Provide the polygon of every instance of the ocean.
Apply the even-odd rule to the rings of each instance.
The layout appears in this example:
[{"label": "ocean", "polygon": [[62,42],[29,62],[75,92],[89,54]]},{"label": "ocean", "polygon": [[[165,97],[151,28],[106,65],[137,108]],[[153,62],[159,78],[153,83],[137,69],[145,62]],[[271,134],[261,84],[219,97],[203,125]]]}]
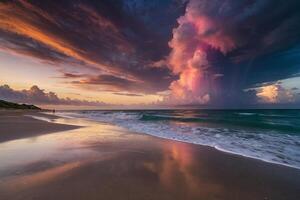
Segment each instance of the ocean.
[{"label": "ocean", "polygon": [[128,110],[112,111],[93,110],[89,111],[71,111],[61,112],[58,114],[68,117],[83,118],[117,125],[138,133],[143,133],[163,138],[196,144],[210,146],[222,151],[262,160],[268,162],[284,165],[300,169],[300,110]]}]

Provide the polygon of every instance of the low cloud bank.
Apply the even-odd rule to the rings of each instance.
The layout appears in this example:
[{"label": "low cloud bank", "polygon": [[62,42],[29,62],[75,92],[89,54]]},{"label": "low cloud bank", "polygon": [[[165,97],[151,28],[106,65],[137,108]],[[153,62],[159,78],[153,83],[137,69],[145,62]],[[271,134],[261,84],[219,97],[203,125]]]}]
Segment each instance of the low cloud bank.
[{"label": "low cloud bank", "polygon": [[49,91],[51,92],[46,92],[42,89],[35,85],[30,88],[31,89],[25,90],[15,90],[10,87],[11,86],[6,85],[2,85],[1,87],[0,85],[0,99],[13,102],[20,103],[34,104],[41,105],[57,105],[88,106],[101,106],[108,105],[100,101],[91,101],[75,99],[67,98],[62,98],[58,97],[56,93]]}]

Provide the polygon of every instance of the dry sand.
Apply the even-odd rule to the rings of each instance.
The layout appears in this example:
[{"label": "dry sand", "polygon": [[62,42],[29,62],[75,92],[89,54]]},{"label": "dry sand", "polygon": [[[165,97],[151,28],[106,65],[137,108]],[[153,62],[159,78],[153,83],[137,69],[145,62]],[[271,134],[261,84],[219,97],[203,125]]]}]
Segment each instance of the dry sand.
[{"label": "dry sand", "polygon": [[[225,153],[216,150],[212,148],[156,138],[142,134],[132,133],[120,128],[107,124],[82,121],[67,120],[66,123],[82,125],[86,122],[87,127],[50,135],[42,136],[28,144],[28,140],[13,141],[0,144],[0,163],[10,163],[9,158],[1,154],[1,150],[12,153],[10,157],[16,157],[23,152],[21,146],[25,149],[55,149],[59,152],[43,154],[41,158],[35,154],[29,153],[27,159],[10,167],[0,166],[0,200],[50,199],[79,200],[101,199],[106,200],[141,200],[145,199],[154,200],[174,200],[178,199],[187,200],[191,199],[216,200],[300,200],[300,170]],[[0,117],[0,134],[5,135],[1,130],[7,130],[10,134],[12,129],[16,130],[16,126],[20,126],[19,130],[27,130],[22,132],[22,137],[44,133],[44,126],[52,127],[52,131],[69,127],[14,115],[10,118]],[[52,144],[39,147],[39,143]],[[53,143],[59,145],[53,147]],[[16,149],[13,153],[11,149]]]}]

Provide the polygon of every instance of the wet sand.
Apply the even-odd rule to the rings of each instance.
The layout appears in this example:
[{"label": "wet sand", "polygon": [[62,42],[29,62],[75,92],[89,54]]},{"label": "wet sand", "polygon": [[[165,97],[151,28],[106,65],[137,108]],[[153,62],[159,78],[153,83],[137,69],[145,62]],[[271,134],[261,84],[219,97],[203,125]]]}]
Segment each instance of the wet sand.
[{"label": "wet sand", "polygon": [[35,111],[26,111],[10,110],[12,111],[4,110],[0,110],[0,142],[3,142],[11,140],[18,139],[26,137],[35,136],[48,133],[69,130],[77,127],[72,125],[56,124],[51,123],[31,118],[27,115],[33,115],[41,117],[46,117],[50,120],[55,118],[54,116],[48,115]]},{"label": "wet sand", "polygon": [[29,199],[73,199],[102,199],[106,200],[115,199],[128,199],[132,200],[153,199],[168,199],[172,200],[181,199],[248,200],[261,199],[296,200],[300,199],[300,170],[225,153],[216,150],[212,148],[162,139],[138,133],[133,133],[113,125],[77,119],[68,119],[56,118],[54,122],[61,124],[86,126],[82,128],[10,141],[0,143],[0,200]]}]

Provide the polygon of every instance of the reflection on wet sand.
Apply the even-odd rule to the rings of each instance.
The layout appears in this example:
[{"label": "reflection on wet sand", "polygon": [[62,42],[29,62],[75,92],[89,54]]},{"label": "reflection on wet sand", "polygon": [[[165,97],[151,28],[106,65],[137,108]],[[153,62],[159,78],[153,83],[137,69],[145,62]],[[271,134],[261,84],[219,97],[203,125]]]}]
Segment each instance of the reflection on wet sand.
[{"label": "reflection on wet sand", "polygon": [[[203,197],[209,197],[212,195],[216,195],[222,190],[222,186],[212,183],[207,180],[202,180],[193,172],[197,172],[201,171],[201,165],[195,165],[193,158],[193,152],[189,145],[182,143],[178,143],[166,142],[163,146],[163,156],[161,162],[145,162],[144,164],[147,169],[154,172],[158,174],[161,184],[166,190],[170,191],[174,191],[178,190],[185,191],[187,197],[195,196],[194,197],[200,196]],[[196,169],[195,166],[199,166]]]},{"label": "reflection on wet sand", "polygon": [[[40,136],[34,138],[22,139],[4,143],[0,143],[0,200],[13,199],[76,199],[183,199],[242,199],[257,199],[268,195],[264,192],[265,184],[260,188],[255,188],[257,184],[251,177],[245,177],[252,173],[242,168],[237,168],[236,172],[231,169],[242,162],[231,161],[232,164],[224,164],[228,158],[214,151],[202,150],[193,145],[178,142],[159,139],[137,133],[132,133],[115,126],[77,119],[59,119],[54,122],[80,125],[85,127],[79,129]],[[295,195],[298,173],[291,172],[295,178],[288,182],[280,182],[278,177],[266,175],[265,171],[258,176],[264,176],[265,183],[276,189],[275,197],[288,194]],[[279,191],[287,184],[293,185],[287,190]],[[239,176],[245,176],[242,181]]]},{"label": "reflection on wet sand", "polygon": [[11,193],[18,192],[23,191],[21,190],[29,189],[33,187],[40,186],[49,183],[50,181],[54,181],[61,176],[74,169],[80,167],[82,163],[78,162],[72,162],[63,165],[51,168],[38,172],[30,174],[18,176],[13,177],[9,179],[3,184],[2,185],[6,191],[10,191]]}]

